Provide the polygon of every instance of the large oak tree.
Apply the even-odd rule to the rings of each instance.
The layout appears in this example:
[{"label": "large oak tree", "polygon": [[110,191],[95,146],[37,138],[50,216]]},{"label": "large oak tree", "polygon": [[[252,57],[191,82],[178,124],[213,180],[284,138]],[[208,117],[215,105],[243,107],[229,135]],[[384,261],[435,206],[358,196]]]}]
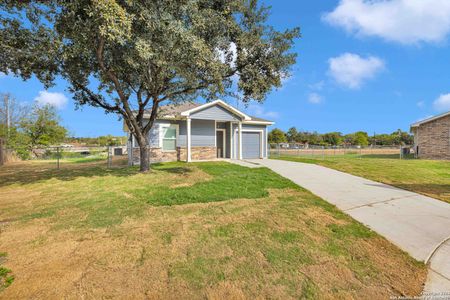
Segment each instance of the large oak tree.
[{"label": "large oak tree", "polygon": [[266,24],[269,11],[255,0],[71,0],[25,1],[4,0],[0,4],[0,72],[11,73],[26,79],[34,75],[47,86],[51,86],[58,75],[68,82],[77,105],[90,105],[102,108],[109,113],[116,113],[124,120],[140,146],[141,171],[149,170],[148,135],[162,104],[191,101],[199,97],[209,100],[222,96],[238,95],[245,104],[252,100],[262,102],[270,89],[281,86],[281,80],[288,75],[290,66],[295,63],[296,54],[290,52],[294,39],[299,36],[298,27],[280,32]]}]

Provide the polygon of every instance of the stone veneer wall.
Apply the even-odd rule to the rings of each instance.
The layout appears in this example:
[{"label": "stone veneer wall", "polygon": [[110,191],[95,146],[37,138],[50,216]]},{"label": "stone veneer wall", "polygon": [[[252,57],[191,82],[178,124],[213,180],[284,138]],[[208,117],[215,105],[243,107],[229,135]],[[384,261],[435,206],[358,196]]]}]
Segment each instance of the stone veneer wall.
[{"label": "stone veneer wall", "polygon": [[[151,162],[157,162],[180,161],[186,161],[187,157],[187,151],[185,147],[177,147],[177,150],[172,152],[164,152],[159,148],[151,148],[150,159]],[[216,159],[216,147],[191,147],[191,160],[211,160]],[[140,149],[136,147],[133,150],[133,160],[132,164],[137,166],[140,162]]]},{"label": "stone veneer wall", "polygon": [[441,118],[435,120],[421,125],[416,129],[417,138],[417,142],[419,147],[419,157],[427,159],[450,159],[450,114],[448,116]]}]

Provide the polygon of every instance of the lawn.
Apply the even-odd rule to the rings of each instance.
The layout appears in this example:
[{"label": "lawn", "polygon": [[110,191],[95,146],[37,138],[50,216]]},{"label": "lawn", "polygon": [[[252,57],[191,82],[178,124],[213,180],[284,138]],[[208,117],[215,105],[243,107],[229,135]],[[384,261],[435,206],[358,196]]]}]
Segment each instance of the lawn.
[{"label": "lawn", "polygon": [[311,158],[289,156],[273,157],[279,159],[317,164],[373,180],[402,188],[445,201],[450,203],[450,161],[445,161],[414,159],[398,159],[398,155],[364,155],[360,157],[355,155],[346,155],[344,156],[330,156]]},{"label": "lawn", "polygon": [[56,170],[52,164],[26,162],[10,164],[0,168],[0,269],[8,271],[0,280],[0,298],[192,298],[196,299],[251,298],[358,298],[384,299],[390,296],[419,295],[427,273],[427,268],[384,239],[319,198],[265,168],[251,169],[222,162],[198,163],[170,163],[155,165],[152,173],[139,174],[136,168],[106,168],[102,162],[63,164],[61,170]]}]

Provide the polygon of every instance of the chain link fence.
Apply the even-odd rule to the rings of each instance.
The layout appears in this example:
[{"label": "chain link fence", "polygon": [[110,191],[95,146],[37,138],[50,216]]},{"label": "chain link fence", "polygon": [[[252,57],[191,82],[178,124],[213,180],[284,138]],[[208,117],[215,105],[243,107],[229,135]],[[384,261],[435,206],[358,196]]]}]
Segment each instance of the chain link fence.
[{"label": "chain link fence", "polygon": [[373,146],[375,145],[367,146],[331,146],[313,145],[293,143],[276,143],[278,144],[271,143],[269,146],[269,156],[274,157],[291,156],[309,158],[315,158],[344,157],[355,157],[359,158],[366,157],[385,157],[402,159],[415,157],[414,151],[414,147],[409,145],[403,146]]},{"label": "chain link fence", "polygon": [[0,165],[7,163],[11,163],[21,161],[28,161],[47,164],[59,169],[67,165],[81,164],[103,165],[109,168],[123,166],[127,165],[127,146],[98,146],[64,147],[60,146],[48,147],[42,147],[29,149],[21,148],[10,149],[5,145],[0,145]]}]

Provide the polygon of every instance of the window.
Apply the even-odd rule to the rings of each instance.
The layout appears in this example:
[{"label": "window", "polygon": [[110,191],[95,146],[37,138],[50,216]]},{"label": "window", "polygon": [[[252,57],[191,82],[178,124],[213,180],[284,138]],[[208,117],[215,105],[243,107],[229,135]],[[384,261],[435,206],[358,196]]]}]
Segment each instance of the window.
[{"label": "window", "polygon": [[161,124],[160,127],[160,142],[162,150],[163,151],[176,151],[176,144],[178,133],[178,125],[174,124]]}]

